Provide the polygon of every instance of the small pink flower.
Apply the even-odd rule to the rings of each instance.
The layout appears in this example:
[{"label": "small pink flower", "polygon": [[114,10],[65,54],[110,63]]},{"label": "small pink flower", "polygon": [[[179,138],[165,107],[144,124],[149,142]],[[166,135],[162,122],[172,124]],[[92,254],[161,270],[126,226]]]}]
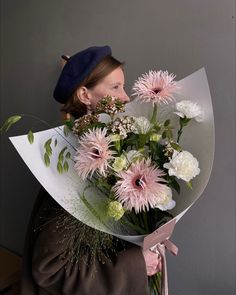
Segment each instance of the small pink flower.
[{"label": "small pink flower", "polygon": [[133,95],[137,96],[142,102],[150,102],[158,104],[162,103],[166,104],[169,102],[174,100],[173,93],[180,88],[177,86],[177,82],[173,81],[176,76],[172,74],[168,74],[168,71],[150,71],[144,74],[140,77],[138,79],[135,83],[132,89],[133,91]]},{"label": "small pink flower", "polygon": [[161,177],[166,174],[161,170],[152,165],[150,159],[146,160],[144,159],[139,162],[133,163],[127,171],[121,171],[116,175],[120,178],[117,182],[113,188],[116,196],[119,201],[123,204],[126,209],[130,210],[134,209],[136,213],[146,209],[147,211],[151,208],[156,208],[159,204],[163,202],[163,196],[167,186],[161,182],[167,182]]},{"label": "small pink flower", "polygon": [[106,171],[109,166],[109,160],[113,159],[113,151],[109,149],[111,141],[109,137],[105,135],[107,131],[106,129],[95,128],[97,129],[90,130],[80,137],[79,144],[79,148],[78,148],[74,159],[76,163],[74,167],[80,177],[84,180],[89,176],[91,177],[95,171],[98,171],[101,175],[106,176]]}]

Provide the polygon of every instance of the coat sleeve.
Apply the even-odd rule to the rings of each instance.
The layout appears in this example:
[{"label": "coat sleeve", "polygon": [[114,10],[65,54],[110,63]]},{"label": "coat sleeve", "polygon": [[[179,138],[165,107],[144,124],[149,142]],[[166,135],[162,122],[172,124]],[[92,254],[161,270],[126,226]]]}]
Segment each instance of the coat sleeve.
[{"label": "coat sleeve", "polygon": [[73,295],[88,295],[92,294],[99,295],[126,295],[130,294],[143,295],[148,294],[146,268],[142,252],[140,247],[134,245],[130,245],[125,249],[120,250],[114,255],[108,259],[101,261],[96,257],[89,266],[84,262],[77,263],[71,260],[70,253],[66,239],[63,239],[63,232],[59,233],[55,228],[53,216],[47,216],[51,221],[42,228],[36,236],[32,248],[32,277],[38,289],[44,291],[38,294]]}]

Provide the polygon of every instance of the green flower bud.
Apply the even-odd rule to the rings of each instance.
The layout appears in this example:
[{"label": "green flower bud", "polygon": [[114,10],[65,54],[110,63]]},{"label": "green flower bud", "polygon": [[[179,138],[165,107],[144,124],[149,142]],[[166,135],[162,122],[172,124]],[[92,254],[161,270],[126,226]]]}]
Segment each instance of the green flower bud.
[{"label": "green flower bud", "polygon": [[161,138],[162,136],[160,134],[154,133],[150,135],[150,141],[158,142]]},{"label": "green flower bud", "polygon": [[111,201],[108,206],[108,210],[107,212],[109,216],[114,218],[117,222],[124,214],[124,210],[122,206],[122,204],[117,201]]},{"label": "green flower bud", "polygon": [[124,156],[120,156],[120,157],[115,158],[115,160],[112,166],[113,169],[117,172],[121,171],[122,170],[126,167],[127,163],[127,162]]},{"label": "green flower bud", "polygon": [[118,141],[121,139],[121,138],[119,134],[114,134],[110,135],[110,137],[111,141],[115,141],[113,142]]}]

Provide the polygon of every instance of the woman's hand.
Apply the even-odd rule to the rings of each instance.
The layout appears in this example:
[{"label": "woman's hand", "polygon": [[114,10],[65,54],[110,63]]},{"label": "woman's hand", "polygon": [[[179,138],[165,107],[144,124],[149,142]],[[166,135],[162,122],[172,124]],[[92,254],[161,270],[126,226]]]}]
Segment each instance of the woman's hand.
[{"label": "woman's hand", "polygon": [[161,256],[157,250],[154,252],[148,249],[149,250],[142,251],[146,265],[146,267],[147,275],[150,276],[157,274],[156,273],[161,271],[162,267],[161,258]]}]

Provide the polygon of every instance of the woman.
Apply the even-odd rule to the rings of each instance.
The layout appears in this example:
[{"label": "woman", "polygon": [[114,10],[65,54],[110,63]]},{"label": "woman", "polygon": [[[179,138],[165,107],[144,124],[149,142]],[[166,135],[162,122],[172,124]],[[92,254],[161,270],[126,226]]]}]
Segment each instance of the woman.
[{"label": "woman", "polygon": [[[89,294],[102,295],[119,295],[132,294],[143,295],[148,294],[148,283],[147,276],[153,275],[160,270],[161,261],[158,254],[150,251],[144,251],[139,247],[116,239],[109,235],[95,230],[81,223],[64,210],[48,194],[42,187],[37,200],[32,215],[25,246],[24,265],[22,284],[22,295],[37,294],[41,295],[52,294],[85,295]],[[55,99],[63,104],[62,111],[76,118],[93,111],[99,99],[107,95],[118,97],[126,104],[129,100],[124,88],[124,82],[123,64],[111,56],[111,47],[105,46],[103,47],[90,47],[69,58],[61,73],[54,92]]]}]

